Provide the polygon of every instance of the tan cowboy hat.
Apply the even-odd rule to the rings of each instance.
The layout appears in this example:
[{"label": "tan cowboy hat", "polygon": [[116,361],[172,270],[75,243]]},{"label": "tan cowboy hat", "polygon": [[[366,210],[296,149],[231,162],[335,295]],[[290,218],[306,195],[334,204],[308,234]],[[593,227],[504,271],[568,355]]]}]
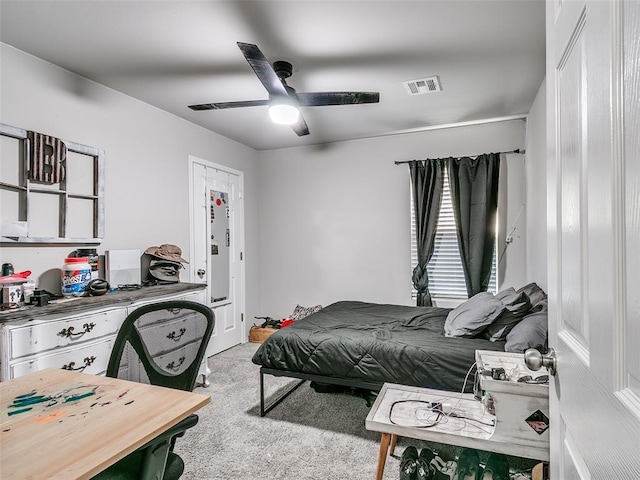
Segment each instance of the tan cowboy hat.
[{"label": "tan cowboy hat", "polygon": [[178,246],[170,244],[161,244],[163,245],[149,247],[144,253],[163,259],[168,260],[185,263],[189,263],[188,261],[181,257],[182,251]]}]

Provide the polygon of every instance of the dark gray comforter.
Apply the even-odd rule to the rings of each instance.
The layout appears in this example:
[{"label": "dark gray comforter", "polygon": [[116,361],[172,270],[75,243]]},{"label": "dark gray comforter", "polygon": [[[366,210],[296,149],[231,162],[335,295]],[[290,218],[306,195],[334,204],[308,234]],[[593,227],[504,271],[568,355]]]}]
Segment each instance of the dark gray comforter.
[{"label": "dark gray comforter", "polygon": [[[387,382],[457,391],[462,389],[465,376],[475,360],[475,349],[503,351],[505,342],[492,342],[479,338],[450,338],[444,336],[444,322],[450,309],[431,307],[416,307],[368,303],[353,301],[343,301],[329,305],[320,311],[276,332],[265,341],[253,356],[253,362],[268,368],[345,379],[357,379],[381,384]],[[466,391],[471,391],[473,379],[472,373],[467,383]]]}]

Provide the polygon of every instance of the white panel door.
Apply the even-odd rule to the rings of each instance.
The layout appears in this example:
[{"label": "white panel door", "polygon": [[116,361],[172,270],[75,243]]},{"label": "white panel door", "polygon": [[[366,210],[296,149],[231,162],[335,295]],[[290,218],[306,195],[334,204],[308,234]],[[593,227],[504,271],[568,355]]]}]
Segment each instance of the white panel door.
[{"label": "white panel door", "polygon": [[241,343],[244,338],[242,307],[243,302],[242,267],[243,244],[241,215],[242,209],[241,181],[239,176],[225,171],[207,169],[207,192],[209,219],[208,224],[209,251],[207,273],[209,297],[210,304],[216,317],[216,327],[209,346],[208,355],[213,355]]},{"label": "white panel door", "polygon": [[192,226],[192,282],[206,284],[206,301],[215,314],[215,328],[206,355],[210,356],[241,343],[245,337],[243,317],[244,305],[243,255],[244,237],[243,220],[242,173],[191,157],[192,181]]},{"label": "white panel door", "polygon": [[[549,0],[547,4],[548,168],[548,241],[550,346],[556,350],[557,372],[551,385],[551,479],[640,479],[640,363],[638,353],[640,324],[638,259],[639,185],[638,110],[638,2],[562,0]],[[624,112],[636,118],[635,132],[625,128],[623,121],[624,105],[635,111]],[[624,52],[635,59],[635,68],[625,70]],[[636,84],[633,98],[624,99],[626,86]],[[634,139],[635,151],[623,149],[625,138]],[[623,196],[630,184],[635,187],[635,197]],[[634,225],[635,236],[626,235],[627,225]],[[630,261],[636,265],[633,273],[629,272]]]}]

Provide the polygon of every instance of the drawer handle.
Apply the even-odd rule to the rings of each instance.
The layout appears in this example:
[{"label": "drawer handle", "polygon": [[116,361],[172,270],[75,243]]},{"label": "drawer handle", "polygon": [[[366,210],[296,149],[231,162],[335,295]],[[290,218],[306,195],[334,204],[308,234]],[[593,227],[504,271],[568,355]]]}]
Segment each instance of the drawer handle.
[{"label": "drawer handle", "polygon": [[179,341],[186,331],[186,328],[182,327],[184,328],[180,328],[179,333],[180,334],[176,334],[176,332],[174,331],[168,334],[166,338],[171,339],[175,341]]},{"label": "drawer handle", "polygon": [[90,332],[91,332],[96,325],[96,324],[92,322],[90,323],[85,323],[83,326],[83,331],[75,333],[74,332],[75,327],[71,326],[63,329],[57,335],[67,338],[74,337],[78,337]]},{"label": "drawer handle", "polygon": [[61,366],[63,367],[61,368],[65,370],[76,371],[82,371],[89,366],[93,364],[96,359],[95,355],[90,357],[85,357],[84,360],[84,365],[80,367],[75,368],[75,362],[69,362],[69,364]]},{"label": "drawer handle", "polygon": [[184,355],[182,358],[181,356],[177,365],[176,365],[174,361],[171,362],[165,367],[170,370],[176,371],[181,367],[185,360],[185,359]]}]

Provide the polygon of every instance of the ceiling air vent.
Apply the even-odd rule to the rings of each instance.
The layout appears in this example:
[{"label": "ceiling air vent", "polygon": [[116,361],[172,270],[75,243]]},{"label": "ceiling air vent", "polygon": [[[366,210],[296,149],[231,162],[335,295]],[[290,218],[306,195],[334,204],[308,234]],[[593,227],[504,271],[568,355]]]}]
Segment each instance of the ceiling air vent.
[{"label": "ceiling air vent", "polygon": [[434,76],[432,77],[425,78],[403,82],[403,84],[409,95],[416,95],[428,93],[433,92],[441,91],[441,87],[438,76]]}]

